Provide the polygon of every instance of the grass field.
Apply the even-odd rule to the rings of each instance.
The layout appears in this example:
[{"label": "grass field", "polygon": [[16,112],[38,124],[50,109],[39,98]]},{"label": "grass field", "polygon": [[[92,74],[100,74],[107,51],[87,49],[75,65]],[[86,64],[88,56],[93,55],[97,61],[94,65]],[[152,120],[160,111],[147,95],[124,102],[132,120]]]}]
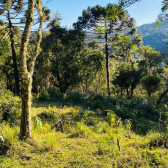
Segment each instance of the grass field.
[{"label": "grass field", "polygon": [[[151,167],[161,167],[165,168],[168,167],[168,138],[166,133],[162,133],[151,131],[144,135],[139,135],[134,131],[131,130],[132,124],[130,120],[120,120],[116,115],[109,111],[108,115],[102,115],[101,110],[92,111],[89,109],[83,109],[79,106],[66,106],[62,107],[59,103],[44,103],[36,103],[35,107],[32,108],[32,138],[25,141],[20,141],[18,137],[19,133],[19,125],[11,127],[7,124],[3,123],[0,126],[0,131],[4,140],[4,145],[0,148],[3,153],[0,157],[0,167],[25,167],[29,168],[42,167],[49,167],[64,168],[73,167],[75,168],[80,167],[92,168],[90,167],[113,168],[125,168],[134,167],[132,168],[142,167],[146,168]],[[51,130],[51,126],[59,121],[62,122],[60,127],[62,127],[60,131]]]}]

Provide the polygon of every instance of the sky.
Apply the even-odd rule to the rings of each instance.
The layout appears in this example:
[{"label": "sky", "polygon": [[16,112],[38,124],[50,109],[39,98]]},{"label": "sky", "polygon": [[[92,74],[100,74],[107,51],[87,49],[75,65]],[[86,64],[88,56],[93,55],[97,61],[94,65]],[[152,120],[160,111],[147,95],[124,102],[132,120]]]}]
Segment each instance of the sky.
[{"label": "sky", "polygon": [[[52,12],[52,14],[56,13],[58,11],[62,17],[61,26],[66,26],[64,27],[70,28],[74,22],[75,23],[77,21],[78,17],[82,15],[82,11],[88,7],[89,6],[93,7],[94,6],[98,4],[98,5],[105,6],[109,3],[117,3],[117,0],[53,0],[48,3],[47,2],[47,6]],[[140,26],[140,25],[148,23],[152,23],[156,21],[157,17],[160,12],[162,5],[163,0],[141,0],[141,2],[140,3],[136,3],[128,8],[127,9],[131,17],[133,17],[136,21],[136,26]],[[42,1],[45,3],[47,0]]]}]

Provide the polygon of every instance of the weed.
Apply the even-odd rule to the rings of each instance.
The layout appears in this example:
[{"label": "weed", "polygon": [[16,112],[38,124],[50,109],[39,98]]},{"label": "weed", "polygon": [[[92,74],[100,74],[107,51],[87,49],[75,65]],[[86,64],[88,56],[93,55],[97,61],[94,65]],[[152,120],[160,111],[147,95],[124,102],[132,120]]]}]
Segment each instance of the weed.
[{"label": "weed", "polygon": [[42,118],[36,117],[34,124],[34,129],[37,129],[38,130],[42,128],[42,124],[41,119]]}]

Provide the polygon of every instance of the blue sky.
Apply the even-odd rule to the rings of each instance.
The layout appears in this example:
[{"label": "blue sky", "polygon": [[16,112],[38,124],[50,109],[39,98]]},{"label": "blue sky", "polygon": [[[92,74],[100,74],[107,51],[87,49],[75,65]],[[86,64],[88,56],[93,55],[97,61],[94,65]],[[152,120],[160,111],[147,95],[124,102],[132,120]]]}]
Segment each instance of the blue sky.
[{"label": "blue sky", "polygon": [[[61,22],[61,26],[65,26],[69,28],[73,23],[77,21],[78,16],[81,16],[82,14],[82,10],[87,9],[88,5],[92,7],[98,4],[98,5],[105,6],[109,3],[117,3],[117,0],[53,0],[47,4],[47,6],[50,10],[51,8],[52,13],[56,13],[58,11],[63,19]],[[128,8],[127,9],[130,15],[135,19],[137,24],[135,25],[139,26],[146,23],[150,23],[155,22],[162,6],[162,4],[163,0],[141,0],[141,2],[133,5]],[[43,1],[44,2],[48,0]]]}]

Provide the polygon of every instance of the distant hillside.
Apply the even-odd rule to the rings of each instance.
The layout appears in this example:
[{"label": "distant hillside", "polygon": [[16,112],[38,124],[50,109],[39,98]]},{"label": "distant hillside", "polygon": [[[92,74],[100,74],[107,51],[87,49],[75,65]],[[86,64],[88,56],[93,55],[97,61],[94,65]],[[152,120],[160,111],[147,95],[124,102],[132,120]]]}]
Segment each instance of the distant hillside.
[{"label": "distant hillside", "polygon": [[[159,28],[158,26],[157,28],[156,23],[145,24],[137,27],[138,31],[137,34],[142,34],[143,38],[143,45],[151,45],[149,46],[154,47],[158,50],[162,50],[165,47],[168,42],[168,35],[166,38],[166,34],[168,34],[168,21],[165,21]],[[89,42],[95,39],[96,41],[99,35],[87,33],[86,40],[86,42]],[[106,41],[104,39],[98,40],[98,41],[102,43]]]},{"label": "distant hillside", "polygon": [[138,31],[138,34],[142,34],[143,38],[143,44],[146,45],[150,45],[151,47],[155,47],[157,49],[163,49],[163,48],[166,44],[168,42],[167,39],[166,34],[168,34],[168,21],[165,21],[159,28],[158,26],[157,28],[156,23],[146,24],[137,27]]}]

